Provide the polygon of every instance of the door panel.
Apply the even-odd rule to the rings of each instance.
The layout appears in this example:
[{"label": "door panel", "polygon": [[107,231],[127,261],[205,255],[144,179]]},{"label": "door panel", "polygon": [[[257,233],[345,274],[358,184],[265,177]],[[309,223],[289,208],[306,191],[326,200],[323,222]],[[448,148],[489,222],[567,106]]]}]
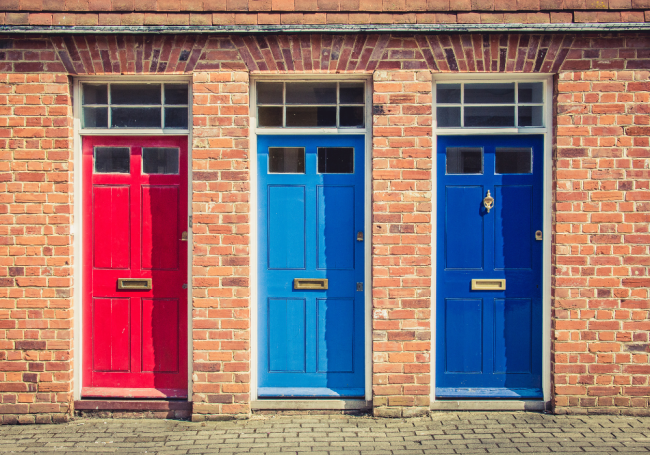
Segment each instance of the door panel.
[{"label": "door panel", "polygon": [[[183,239],[183,231],[187,230],[187,137],[85,137],[83,141],[84,277],[83,330],[84,344],[82,397],[187,397],[187,290],[187,241]],[[118,284],[120,279],[150,280],[150,288],[137,289],[121,288]],[[143,148],[147,148],[149,164],[145,171],[142,165]]]},{"label": "door panel", "polygon": [[268,186],[268,193],[268,257],[269,269],[305,269],[305,252],[306,248],[305,241],[306,236],[305,203],[305,186]]},{"label": "door panel", "polygon": [[178,209],[179,205],[179,188],[175,186],[158,186],[142,185],[141,233],[142,245],[141,252],[142,256],[142,269],[161,270],[173,270],[178,268],[179,263],[178,259],[179,247],[178,237],[179,229]]},{"label": "door panel", "polygon": [[130,186],[94,186],[93,191],[93,223],[92,228],[94,232],[93,241],[93,257],[95,267],[109,269],[127,269],[130,264]]},{"label": "door panel", "polygon": [[[364,136],[314,136],[258,136],[259,258],[258,264],[259,314],[259,382],[258,395],[262,397],[283,396],[337,396],[356,397],[364,395],[364,242],[357,240],[357,233],[364,231]],[[294,288],[294,281],[298,279],[327,279],[328,289]]]},{"label": "door panel", "polygon": [[[437,175],[438,192],[437,237],[438,250],[445,253],[437,257],[437,325],[436,396],[440,398],[542,398],[542,241],[535,241],[535,231],[542,227],[543,136],[449,136],[438,138]],[[479,288],[473,289],[472,280],[488,281],[505,280],[505,289],[489,290]],[[483,202],[489,192],[494,200],[489,212]]]}]

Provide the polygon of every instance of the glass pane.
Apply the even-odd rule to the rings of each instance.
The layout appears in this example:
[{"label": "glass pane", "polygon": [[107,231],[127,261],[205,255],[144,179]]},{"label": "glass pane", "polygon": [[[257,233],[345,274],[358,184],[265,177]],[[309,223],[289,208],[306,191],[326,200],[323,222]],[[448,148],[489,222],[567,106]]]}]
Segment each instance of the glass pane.
[{"label": "glass pane", "polygon": [[289,147],[269,147],[269,173],[294,173],[305,174],[305,148]]},{"label": "glass pane", "polygon": [[515,174],[532,173],[532,148],[496,148],[495,155],[495,174]]},{"label": "glass pane", "polygon": [[286,83],[286,104],[336,104],[336,83],[310,82],[305,83]]},{"label": "glass pane", "polygon": [[446,127],[461,127],[461,107],[437,107],[437,123],[439,128]]},{"label": "glass pane", "polygon": [[443,103],[461,103],[461,84],[436,84],[436,103],[440,104]]},{"label": "glass pane", "polygon": [[543,83],[518,83],[518,103],[543,103]]},{"label": "glass pane", "polygon": [[92,107],[83,107],[83,128],[108,128],[108,107],[100,107],[96,108]]},{"label": "glass pane", "polygon": [[165,128],[177,128],[188,129],[188,107],[175,108],[165,107]]},{"label": "glass pane", "polygon": [[97,173],[130,173],[130,149],[127,147],[94,147],[95,171]]},{"label": "glass pane", "polygon": [[298,107],[288,106],[286,112],[286,127],[332,127],[336,126],[336,106],[310,106]]},{"label": "glass pane", "polygon": [[446,149],[446,174],[483,174],[483,153],[482,148],[462,147],[450,147]]},{"label": "glass pane", "polygon": [[83,105],[92,104],[108,104],[107,88],[107,84],[93,85],[95,84],[83,84]]},{"label": "glass pane", "polygon": [[348,174],[354,173],[354,149],[350,147],[350,148],[337,147],[335,148],[332,147],[328,148],[318,148],[318,172],[323,174],[327,173]]},{"label": "glass pane", "polygon": [[543,106],[519,106],[518,111],[518,125],[523,127],[536,126],[543,126]]},{"label": "glass pane", "polygon": [[283,83],[269,83],[257,82],[257,104],[283,104]]},{"label": "glass pane", "polygon": [[465,106],[464,115],[464,127],[515,127],[515,110],[514,106],[485,106],[475,107]]},{"label": "glass pane", "polygon": [[509,103],[515,103],[515,98],[514,83],[475,83],[471,84],[465,84],[464,103],[468,104]]},{"label": "glass pane", "polygon": [[277,107],[259,106],[258,109],[258,126],[263,127],[282,127],[282,117],[283,107]]},{"label": "glass pane", "polygon": [[344,104],[364,104],[364,83],[357,83],[341,82],[339,85],[340,94],[339,95],[339,103]]},{"label": "glass pane", "polygon": [[179,148],[166,148],[156,147],[154,148],[142,148],[143,172],[147,174],[179,174]]},{"label": "glass pane", "polygon": [[188,93],[189,93],[187,84],[165,84],[164,89],[164,104],[184,105],[188,105]]},{"label": "glass pane", "polygon": [[119,108],[111,107],[111,127],[148,128],[161,128],[161,107],[149,108]]},{"label": "glass pane", "polygon": [[364,127],[364,106],[339,106],[339,122],[341,127]]},{"label": "glass pane", "polygon": [[138,105],[162,104],[161,101],[161,88],[160,84],[111,84],[111,104]]}]

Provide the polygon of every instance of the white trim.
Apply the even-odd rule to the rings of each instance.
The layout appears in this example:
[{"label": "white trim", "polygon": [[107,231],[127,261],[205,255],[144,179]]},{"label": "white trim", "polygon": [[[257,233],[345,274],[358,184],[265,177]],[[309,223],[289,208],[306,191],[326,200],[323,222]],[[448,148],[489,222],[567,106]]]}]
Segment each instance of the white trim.
[{"label": "white trim", "polygon": [[[365,193],[364,224],[365,237],[364,246],[364,271],[365,361],[365,400],[352,400],[365,403],[372,400],[372,246],[372,129],[372,75],[365,74],[343,75],[334,75],[307,74],[295,75],[284,74],[282,75],[251,75],[249,82],[250,121],[249,150],[251,200],[250,219],[251,244],[250,269],[251,368],[250,391],[252,409],[270,409],[268,408],[254,408],[258,403],[275,402],[280,400],[258,400],[257,392],[258,382],[258,327],[259,323],[257,307],[258,289],[258,277],[257,268],[258,264],[257,181],[258,177],[257,160],[257,135],[365,135],[365,165],[364,188]],[[365,128],[263,128],[257,127],[255,82],[260,81],[268,82],[305,81],[316,80],[347,81],[365,81]],[[320,407],[304,408],[303,404],[311,400],[289,399],[281,402],[290,403],[280,409],[332,409]]]},{"label": "white trim", "polygon": [[[462,410],[517,409],[515,403],[525,403],[525,409],[531,409],[531,403],[548,403],[551,398],[551,265],[552,168],[553,96],[553,74],[524,74],[514,73],[492,74],[433,74],[432,84],[432,199],[431,220],[432,226],[431,329],[432,336],[430,362],[431,380],[430,391],[431,409],[455,409]],[[436,363],[436,327],[437,229],[437,137],[445,135],[544,135],[543,218],[543,226],[542,283],[543,287],[542,298],[543,317],[542,326],[542,378],[543,400],[513,402],[512,408],[501,408],[498,400],[490,401],[480,399],[459,401],[436,400],[435,395]],[[538,81],[544,83],[544,111],[545,126],[540,128],[437,128],[436,113],[436,82],[493,82]]]},{"label": "white trim", "polygon": [[[191,126],[193,101],[192,76],[84,76],[73,78],[73,125],[74,183],[73,187],[74,217],[70,232],[74,235],[73,244],[74,251],[73,262],[73,310],[74,314],[73,327],[74,332],[73,341],[74,356],[73,361],[73,400],[80,400],[83,377],[83,326],[83,209],[82,205],[83,184],[82,148],[84,136],[187,136],[188,140],[188,217],[192,215],[192,129],[183,130],[177,129],[81,129],[81,84],[85,82],[105,83],[118,80],[122,82],[188,82],[188,121]],[[187,308],[188,331],[187,335],[188,357],[188,402],[192,401],[193,380],[192,313],[193,308],[192,291],[192,251],[193,239],[192,228],[188,227],[188,250],[187,267],[188,271]]]}]

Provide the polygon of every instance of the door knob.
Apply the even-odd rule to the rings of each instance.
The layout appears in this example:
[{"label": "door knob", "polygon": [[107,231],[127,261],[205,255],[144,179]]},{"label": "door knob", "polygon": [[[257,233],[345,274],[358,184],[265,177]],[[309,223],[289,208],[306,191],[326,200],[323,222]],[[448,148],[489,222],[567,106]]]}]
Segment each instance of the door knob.
[{"label": "door knob", "polygon": [[486,196],[483,200],[483,204],[487,211],[488,214],[493,207],[494,205],[494,199],[490,194],[490,190],[488,190]]},{"label": "door knob", "polygon": [[188,239],[188,233],[187,231],[183,231],[180,239],[178,240],[183,241],[187,241]]}]

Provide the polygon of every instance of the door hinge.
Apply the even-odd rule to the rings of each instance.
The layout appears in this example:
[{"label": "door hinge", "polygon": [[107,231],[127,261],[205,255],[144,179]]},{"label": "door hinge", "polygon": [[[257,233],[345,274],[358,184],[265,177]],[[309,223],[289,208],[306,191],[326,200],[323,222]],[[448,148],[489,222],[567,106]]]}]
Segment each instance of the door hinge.
[{"label": "door hinge", "polygon": [[193,225],[192,217],[191,214],[188,218],[188,223],[189,227],[192,227]]}]

